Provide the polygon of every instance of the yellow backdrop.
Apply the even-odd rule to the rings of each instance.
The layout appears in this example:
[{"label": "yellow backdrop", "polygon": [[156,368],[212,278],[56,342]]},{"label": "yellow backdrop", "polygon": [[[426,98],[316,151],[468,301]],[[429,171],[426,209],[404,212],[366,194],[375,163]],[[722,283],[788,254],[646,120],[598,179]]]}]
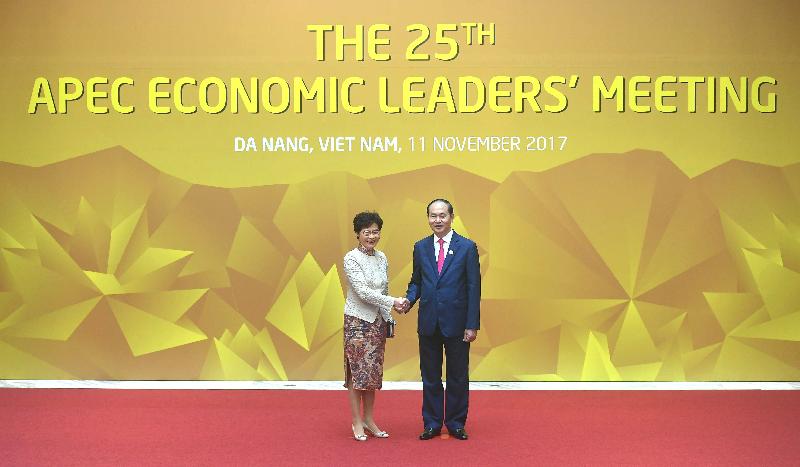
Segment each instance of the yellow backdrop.
[{"label": "yellow backdrop", "polygon": [[[472,380],[797,380],[800,376],[800,156],[797,151],[798,93],[797,12],[794,2],[615,2],[594,7],[536,2],[460,2],[448,6],[416,1],[384,5],[341,2],[298,6],[276,3],[192,1],[109,5],[105,2],[17,2],[2,6],[0,93],[0,378],[163,379],[342,379],[343,256],[355,243],[351,220],[359,210],[378,210],[386,221],[380,245],[390,260],[391,294],[403,294],[409,277],[412,242],[429,233],[424,210],[429,199],[446,196],[456,207],[455,229],[478,242],[483,276],[482,329],[472,351]],[[362,114],[153,114],[147,110],[146,83],[151,76],[362,76],[366,79],[474,75],[509,75],[627,75],[774,76],[779,107],[776,113],[593,113],[587,82],[570,97],[569,109],[560,113],[385,115],[372,109]],[[454,62],[405,62],[401,52],[389,62],[316,62],[309,23],[392,24],[392,43],[407,43],[406,23],[495,22],[496,45],[465,48]],[[27,114],[33,81],[38,77],[134,76],[134,114],[91,115],[79,102],[65,115]],[[234,153],[234,136],[268,136],[396,136],[405,146],[402,153]],[[501,153],[410,152],[406,139],[448,135],[568,135],[564,151]],[[398,337],[388,344],[386,380],[419,379],[415,312],[399,318]]]}]

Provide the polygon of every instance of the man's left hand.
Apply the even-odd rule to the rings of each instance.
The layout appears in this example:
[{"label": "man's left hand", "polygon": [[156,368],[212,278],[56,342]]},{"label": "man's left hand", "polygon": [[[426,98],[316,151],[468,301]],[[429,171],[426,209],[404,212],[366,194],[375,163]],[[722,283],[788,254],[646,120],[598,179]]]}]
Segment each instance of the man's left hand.
[{"label": "man's left hand", "polygon": [[466,329],[464,332],[464,336],[463,341],[466,342],[473,342],[477,337],[477,330],[471,329]]}]

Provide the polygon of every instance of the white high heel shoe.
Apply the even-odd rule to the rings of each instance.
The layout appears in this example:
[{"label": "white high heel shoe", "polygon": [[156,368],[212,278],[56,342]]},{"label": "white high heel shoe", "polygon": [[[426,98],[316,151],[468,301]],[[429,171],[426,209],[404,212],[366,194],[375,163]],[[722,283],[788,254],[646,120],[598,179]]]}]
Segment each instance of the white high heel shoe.
[{"label": "white high heel shoe", "polygon": [[351,425],[352,428],[354,439],[358,441],[367,441],[367,437],[368,438],[366,434],[360,434],[362,435],[356,434],[354,425]]},{"label": "white high heel shoe", "polygon": [[365,425],[364,428],[365,432],[368,432],[377,438],[388,438],[389,436],[388,432],[382,431],[375,432]]}]

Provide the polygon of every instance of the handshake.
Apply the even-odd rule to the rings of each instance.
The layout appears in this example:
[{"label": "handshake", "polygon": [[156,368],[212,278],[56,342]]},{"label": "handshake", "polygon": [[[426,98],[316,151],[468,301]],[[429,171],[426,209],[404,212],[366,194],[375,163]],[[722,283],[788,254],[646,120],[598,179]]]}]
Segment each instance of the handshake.
[{"label": "handshake", "polygon": [[395,298],[393,308],[398,312],[404,314],[409,311],[411,305],[408,299],[404,297]]}]

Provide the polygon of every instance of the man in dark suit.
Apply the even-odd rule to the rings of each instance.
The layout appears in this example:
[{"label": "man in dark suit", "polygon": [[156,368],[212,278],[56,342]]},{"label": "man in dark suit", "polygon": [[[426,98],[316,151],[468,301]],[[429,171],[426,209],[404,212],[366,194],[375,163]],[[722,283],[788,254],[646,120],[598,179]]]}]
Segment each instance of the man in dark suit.
[{"label": "man in dark suit", "polygon": [[[476,243],[452,231],[453,208],[451,203],[443,199],[436,199],[427,206],[428,221],[434,234],[415,243],[413,251],[413,271],[406,295],[408,301],[402,311],[405,312],[419,300],[418,329],[421,374],[423,383],[423,405],[422,410],[424,429],[419,439],[427,440],[439,435],[444,424],[453,437],[463,441],[468,438],[465,428],[468,409],[469,381],[469,354],[470,344],[477,336],[480,317],[480,266]],[[442,385],[443,349],[446,356],[446,392]]]}]

